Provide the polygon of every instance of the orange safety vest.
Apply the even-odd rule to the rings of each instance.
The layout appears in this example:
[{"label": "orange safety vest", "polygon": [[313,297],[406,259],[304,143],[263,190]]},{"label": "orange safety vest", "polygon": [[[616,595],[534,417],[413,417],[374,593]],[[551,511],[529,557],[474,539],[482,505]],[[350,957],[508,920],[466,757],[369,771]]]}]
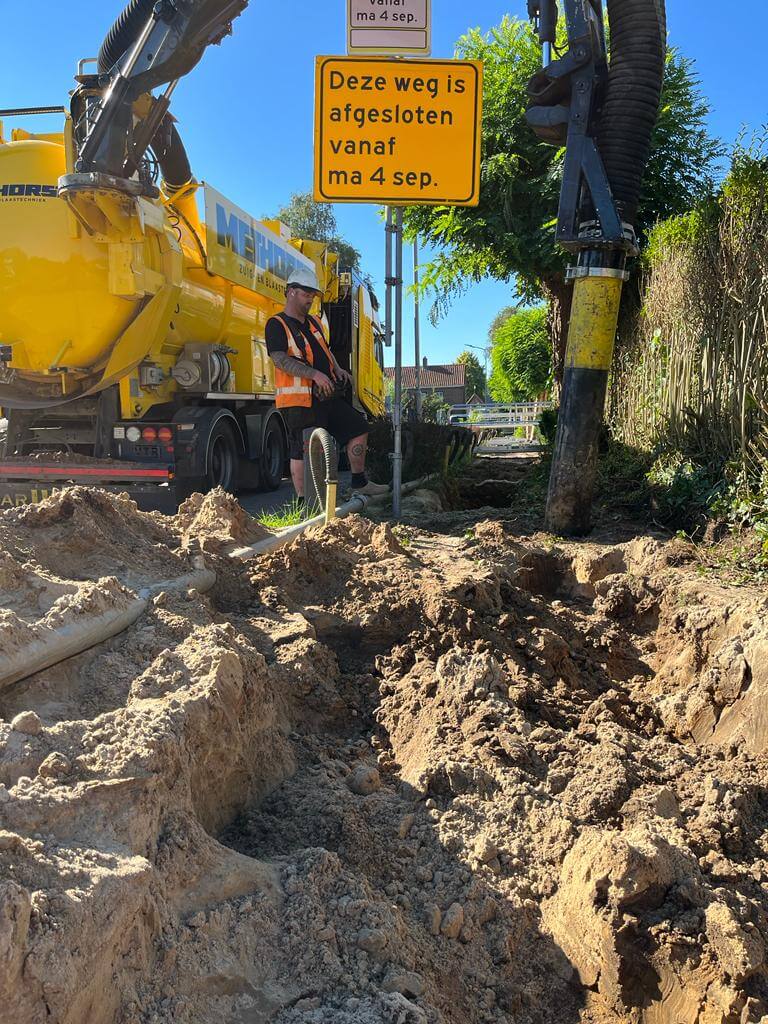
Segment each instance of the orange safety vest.
[{"label": "orange safety vest", "polygon": [[[313,398],[311,378],[294,376],[275,366],[276,408],[302,407],[311,408]],[[306,343],[304,353],[300,350],[292,331],[282,314],[275,316],[281,322],[285,330],[288,344],[288,354],[292,357],[307,363],[311,368],[315,364],[311,345]],[[312,316],[307,317],[310,330],[315,339],[327,355],[332,379],[336,379],[333,367],[333,358],[321,328]]]}]

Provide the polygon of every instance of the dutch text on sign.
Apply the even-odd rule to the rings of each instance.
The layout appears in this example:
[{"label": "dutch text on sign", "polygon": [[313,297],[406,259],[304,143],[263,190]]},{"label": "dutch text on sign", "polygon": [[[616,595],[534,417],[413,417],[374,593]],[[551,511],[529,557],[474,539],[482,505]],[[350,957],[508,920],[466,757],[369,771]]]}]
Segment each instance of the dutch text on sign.
[{"label": "dutch text on sign", "polygon": [[331,202],[369,202],[392,205],[477,205],[479,198],[482,104],[482,63],[473,61],[399,60],[353,57],[318,57],[316,68],[315,200]]},{"label": "dutch text on sign", "polygon": [[429,55],[431,48],[431,0],[348,0],[348,53],[402,54],[407,53]]}]

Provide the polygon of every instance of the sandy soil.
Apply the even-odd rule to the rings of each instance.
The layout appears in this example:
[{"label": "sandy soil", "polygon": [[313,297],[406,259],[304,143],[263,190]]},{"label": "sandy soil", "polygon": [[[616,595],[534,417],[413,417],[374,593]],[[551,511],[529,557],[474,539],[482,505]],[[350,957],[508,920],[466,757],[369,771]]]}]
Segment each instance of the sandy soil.
[{"label": "sandy soil", "polygon": [[445,1024],[633,1021],[651,1024],[755,1024],[768,1015],[766,888],[768,881],[768,626],[764,593],[700,580],[683,544],[642,537],[567,545],[517,534],[501,513],[484,510],[441,518],[441,532],[346,519],[257,561],[233,562],[226,552],[261,535],[225,495],[193,501],[173,520],[140,512],[126,499],[76,489],[35,508],[0,515],[0,650],[13,630],[35,629],[41,621],[183,575],[202,555],[219,580],[210,595],[157,593],[147,614],[124,634],[0,693],[0,1019],[28,1024]]}]

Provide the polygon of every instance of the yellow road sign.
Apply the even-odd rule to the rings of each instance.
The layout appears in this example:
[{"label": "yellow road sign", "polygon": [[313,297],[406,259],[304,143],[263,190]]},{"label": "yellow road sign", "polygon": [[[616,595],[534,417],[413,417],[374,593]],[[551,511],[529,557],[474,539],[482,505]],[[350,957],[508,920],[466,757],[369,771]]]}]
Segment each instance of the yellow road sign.
[{"label": "yellow road sign", "polygon": [[482,62],[472,61],[438,60],[401,60],[382,58],[323,56],[316,61],[316,118],[314,198],[321,202],[369,202],[388,205],[476,205],[479,201],[482,110]]}]

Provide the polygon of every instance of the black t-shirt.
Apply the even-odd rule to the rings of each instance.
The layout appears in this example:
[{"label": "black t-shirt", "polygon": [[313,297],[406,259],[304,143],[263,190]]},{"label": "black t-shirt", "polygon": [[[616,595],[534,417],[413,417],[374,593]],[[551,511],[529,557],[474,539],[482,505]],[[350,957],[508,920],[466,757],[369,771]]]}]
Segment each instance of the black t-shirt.
[{"label": "black t-shirt", "polygon": [[[303,356],[306,350],[306,344],[310,344],[313,357],[313,368],[330,377],[331,369],[327,355],[312,333],[308,319],[305,323],[285,314],[280,314],[292,329],[292,333]],[[269,354],[288,351],[288,341],[284,325],[278,317],[273,317],[266,323],[265,338]]]}]

